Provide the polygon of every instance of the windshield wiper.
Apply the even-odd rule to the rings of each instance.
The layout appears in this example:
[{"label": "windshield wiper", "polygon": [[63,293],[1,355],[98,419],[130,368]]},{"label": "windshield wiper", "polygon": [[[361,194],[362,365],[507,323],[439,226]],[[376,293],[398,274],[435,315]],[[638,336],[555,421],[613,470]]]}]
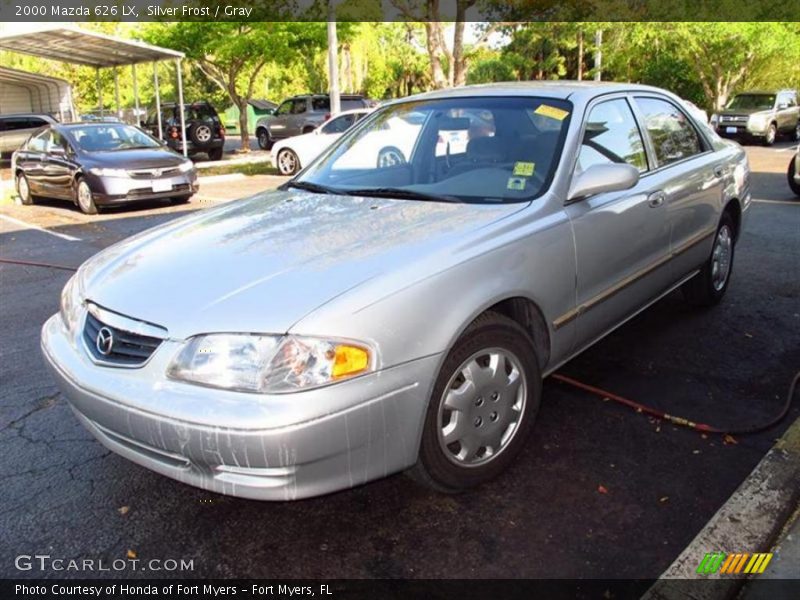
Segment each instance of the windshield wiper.
[{"label": "windshield wiper", "polygon": [[401,188],[384,187],[382,188],[368,188],[352,190],[346,192],[351,195],[358,196],[386,198],[403,199],[442,202],[458,203],[460,200],[453,196],[429,194],[422,192]]},{"label": "windshield wiper", "polygon": [[313,183],[301,181],[290,181],[278,187],[278,189],[283,190],[294,188],[312,192],[315,193],[339,195],[343,195],[346,193],[337,189]]}]

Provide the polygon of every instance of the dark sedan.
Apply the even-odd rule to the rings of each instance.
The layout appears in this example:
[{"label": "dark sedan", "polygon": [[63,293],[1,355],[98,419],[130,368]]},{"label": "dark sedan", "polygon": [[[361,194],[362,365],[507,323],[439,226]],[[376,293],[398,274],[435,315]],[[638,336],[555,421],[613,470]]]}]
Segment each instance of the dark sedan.
[{"label": "dark sedan", "polygon": [[119,123],[78,123],[63,125],[51,125],[35,133],[12,157],[12,167],[19,197],[24,205],[32,204],[37,196],[65,199],[74,202],[85,214],[96,214],[101,207],[155,199],[169,199],[176,203],[187,202],[198,189],[196,169],[193,164],[138,128]]}]

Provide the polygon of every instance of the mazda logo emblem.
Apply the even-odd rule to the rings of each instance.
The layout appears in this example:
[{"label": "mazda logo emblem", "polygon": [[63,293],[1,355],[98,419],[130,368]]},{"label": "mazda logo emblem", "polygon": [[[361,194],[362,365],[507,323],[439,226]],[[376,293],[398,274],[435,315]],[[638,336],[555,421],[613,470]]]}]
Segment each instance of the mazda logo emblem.
[{"label": "mazda logo emblem", "polygon": [[102,327],[98,332],[96,339],[96,348],[99,353],[104,356],[108,356],[112,353],[114,341],[113,332],[107,327]]},{"label": "mazda logo emblem", "polygon": [[153,169],[152,173],[154,177],[159,177],[162,175],[163,171],[162,169]]}]

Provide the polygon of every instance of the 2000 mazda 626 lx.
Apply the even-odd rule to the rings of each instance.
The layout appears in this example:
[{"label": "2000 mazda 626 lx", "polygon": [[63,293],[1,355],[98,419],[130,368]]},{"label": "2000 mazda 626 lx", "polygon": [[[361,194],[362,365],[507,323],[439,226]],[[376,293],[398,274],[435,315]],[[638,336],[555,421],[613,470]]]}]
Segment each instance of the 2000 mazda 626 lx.
[{"label": "2000 mazda 626 lx", "polygon": [[689,116],[679,98],[657,88],[607,83],[523,83],[460,88],[394,101],[368,116],[281,189],[192,214],[130,238],[89,259],[63,289],[60,312],[45,323],[41,341],[46,360],[80,421],[109,449],[159,473],[216,492],[257,499],[286,500],[333,492],[410,468],[417,478],[443,491],[456,491],[490,480],[514,461],[534,423],[541,400],[541,378],[677,286],[693,305],[718,303],[728,287],[736,244],[750,200],[749,169],[744,152]]}]

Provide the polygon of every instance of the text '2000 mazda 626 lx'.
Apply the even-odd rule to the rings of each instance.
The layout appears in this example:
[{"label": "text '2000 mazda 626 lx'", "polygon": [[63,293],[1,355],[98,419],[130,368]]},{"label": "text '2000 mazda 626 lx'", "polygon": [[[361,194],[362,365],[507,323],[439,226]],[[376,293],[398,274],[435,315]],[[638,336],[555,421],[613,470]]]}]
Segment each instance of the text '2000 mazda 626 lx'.
[{"label": "text '2000 mazda 626 lx'", "polygon": [[363,119],[280,189],[203,211],[144,232],[103,251],[86,262],[62,290],[61,310],[43,325],[42,345],[46,361],[78,418],[106,447],[149,469],[210,491],[255,499],[288,500],[334,492],[405,470],[441,491],[459,491],[496,477],[514,460],[534,424],[541,399],[542,378],[662,296],[679,287],[692,305],[717,304],[729,285],[736,245],[750,204],[749,169],[743,149],[693,120],[678,97],[656,88],[624,84],[562,83],[495,84],[434,92],[389,103]]}]

